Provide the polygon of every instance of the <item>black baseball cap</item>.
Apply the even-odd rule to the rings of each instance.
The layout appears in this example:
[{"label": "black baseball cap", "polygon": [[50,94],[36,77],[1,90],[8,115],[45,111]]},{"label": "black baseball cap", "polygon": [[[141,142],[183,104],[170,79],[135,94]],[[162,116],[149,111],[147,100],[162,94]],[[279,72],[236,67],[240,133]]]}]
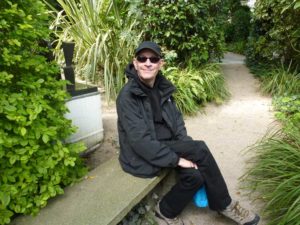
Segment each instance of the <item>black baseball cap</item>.
[{"label": "black baseball cap", "polygon": [[161,56],[161,48],[154,42],[149,41],[145,41],[143,42],[137,47],[135,51],[135,55],[136,55],[141,51],[145,49],[149,49],[156,53],[159,56]]}]

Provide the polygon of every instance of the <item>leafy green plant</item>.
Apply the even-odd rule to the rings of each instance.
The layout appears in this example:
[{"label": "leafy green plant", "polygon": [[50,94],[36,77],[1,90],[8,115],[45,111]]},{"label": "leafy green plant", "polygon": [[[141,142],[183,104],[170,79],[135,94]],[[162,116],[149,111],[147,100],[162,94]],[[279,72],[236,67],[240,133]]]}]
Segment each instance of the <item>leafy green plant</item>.
[{"label": "leafy green plant", "polygon": [[252,28],[247,53],[247,60],[251,63],[266,61],[273,61],[277,62],[283,61],[286,65],[291,61],[297,65],[300,59],[300,44],[299,37],[300,29],[299,25],[300,11],[300,0],[290,0],[292,1],[276,0],[272,1],[266,0],[259,0],[261,1],[256,1],[253,16]]},{"label": "leafy green plant", "polygon": [[239,41],[228,43],[226,45],[226,49],[227,51],[236,53],[241,54],[245,54],[246,45],[247,45],[246,41],[244,39],[243,41]]},{"label": "leafy green plant", "polygon": [[99,82],[102,87],[104,87],[108,98],[114,98],[125,82],[124,69],[127,63],[132,59],[135,47],[137,46],[143,32],[137,28],[139,24],[138,19],[139,15],[139,11],[134,2],[111,0],[88,1],[84,0],[75,1],[71,0],[56,0],[64,10],[55,14],[56,18],[52,25],[54,31],[58,40],[57,39],[56,55],[59,61],[62,62],[62,51],[60,50],[62,41],[70,41],[75,42],[75,53],[76,71],[78,75],[95,83]]},{"label": "leafy green plant", "polygon": [[220,15],[222,11],[222,1],[218,0],[210,1],[199,1],[195,0],[189,1],[181,0],[177,1],[159,0],[150,0],[144,5],[143,10],[145,33],[145,39],[151,39],[156,41],[161,45],[165,47],[169,50],[173,50],[178,54],[177,63],[186,64],[189,60],[193,60],[193,66],[200,65],[207,62],[212,58],[221,58],[223,54],[223,49],[224,41],[222,32]]},{"label": "leafy green plant", "polygon": [[167,68],[164,72],[165,76],[177,87],[177,91],[174,97],[179,110],[185,114],[194,114],[198,111],[200,106],[209,101],[214,101],[220,103],[228,97],[229,93],[225,87],[224,78],[220,73],[219,68],[217,64],[207,64],[199,68],[194,68],[180,69],[175,67],[171,67]]},{"label": "leafy green plant", "polygon": [[35,214],[46,205],[49,198],[63,193],[63,188],[81,177],[86,171],[78,153],[84,150],[84,146],[80,144],[67,144],[63,141],[76,130],[69,120],[65,119],[64,115],[67,111],[65,104],[67,95],[64,90],[65,82],[56,80],[59,69],[56,64],[48,61],[43,55],[47,54],[47,49],[40,44],[42,39],[49,39],[48,18],[44,5],[39,0],[18,0],[14,1],[4,0],[0,2],[0,87],[1,91],[0,100],[0,224],[8,224],[13,214]]},{"label": "leafy green plant", "polygon": [[295,225],[299,224],[300,218],[300,191],[299,187],[300,179],[300,128],[295,126],[293,130],[272,132],[258,143],[250,148],[249,150],[254,157],[249,162],[250,167],[242,178],[243,181],[247,181],[247,188],[257,192],[262,200],[266,202],[264,209],[264,214],[270,218],[268,225]]},{"label": "leafy green plant", "polygon": [[291,127],[300,127],[300,96],[299,94],[297,95],[276,97],[273,101],[274,108],[276,111],[275,115],[278,120],[284,123],[288,130]]},{"label": "leafy green plant", "polygon": [[244,54],[246,47],[247,40],[249,35],[250,27],[251,14],[250,9],[247,5],[242,5],[240,1],[229,1],[228,11],[226,23],[225,21],[224,26],[224,31],[225,39],[227,46],[227,50],[238,53]]}]

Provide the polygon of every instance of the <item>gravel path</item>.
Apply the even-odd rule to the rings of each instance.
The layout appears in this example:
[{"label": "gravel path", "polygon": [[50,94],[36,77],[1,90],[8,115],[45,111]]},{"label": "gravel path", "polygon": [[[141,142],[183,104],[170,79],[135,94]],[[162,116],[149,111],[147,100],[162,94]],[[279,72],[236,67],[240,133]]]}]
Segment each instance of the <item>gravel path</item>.
[{"label": "gravel path", "polygon": [[[239,200],[241,204],[256,211],[259,207],[259,203],[251,201],[239,187],[238,178],[244,173],[246,164],[247,157],[242,152],[262,137],[266,132],[274,120],[271,108],[271,98],[266,96],[262,96],[259,90],[259,83],[253,76],[243,62],[245,57],[235,54],[227,53],[221,65],[227,84],[232,96],[228,102],[220,106],[209,104],[205,109],[205,113],[200,113],[194,117],[190,117],[185,119],[188,132],[194,139],[204,140],[210,148],[216,159],[227,183],[231,196],[235,199]],[[196,208],[192,203],[183,211],[182,216],[185,221],[186,225],[228,225],[233,224],[233,222],[207,209],[202,209]],[[265,225],[266,221],[262,218],[260,225]]]}]

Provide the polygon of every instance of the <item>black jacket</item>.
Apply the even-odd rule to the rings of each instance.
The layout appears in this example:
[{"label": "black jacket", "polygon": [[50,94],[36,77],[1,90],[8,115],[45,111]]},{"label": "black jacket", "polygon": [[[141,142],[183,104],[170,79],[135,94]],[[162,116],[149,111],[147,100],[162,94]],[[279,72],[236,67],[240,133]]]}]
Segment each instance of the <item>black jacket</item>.
[{"label": "black jacket", "polygon": [[[119,93],[117,100],[118,128],[120,147],[120,153],[119,160],[123,170],[133,175],[141,177],[152,177],[158,175],[162,167],[176,167],[178,163],[179,157],[168,146],[157,140],[153,120],[152,110],[149,99],[137,83],[137,73],[132,64],[129,64],[126,69],[125,72],[129,80]],[[175,90],[175,87],[159,73],[157,76],[162,76],[158,86],[161,96],[162,116],[171,130],[174,140],[192,140],[187,134],[182,116],[172,99],[172,94]]]}]

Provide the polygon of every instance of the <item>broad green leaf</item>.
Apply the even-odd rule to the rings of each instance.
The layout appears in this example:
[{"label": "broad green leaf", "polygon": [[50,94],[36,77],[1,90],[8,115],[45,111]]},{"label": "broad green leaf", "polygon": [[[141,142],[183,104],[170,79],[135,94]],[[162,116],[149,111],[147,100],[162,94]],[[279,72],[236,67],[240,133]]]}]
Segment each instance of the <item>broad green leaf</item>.
[{"label": "broad green leaf", "polygon": [[6,110],[11,112],[16,111],[17,108],[16,107],[11,105],[8,105],[4,107],[5,110],[6,108]]},{"label": "broad green leaf", "polygon": [[0,200],[2,203],[4,207],[8,206],[8,205],[10,202],[10,195],[8,195],[8,194],[4,192],[0,192]]},{"label": "broad green leaf", "polygon": [[48,143],[49,139],[49,136],[47,134],[43,134],[42,137],[42,139],[44,143]]},{"label": "broad green leaf", "polygon": [[12,155],[9,159],[10,164],[13,165],[19,157],[16,155]]},{"label": "broad green leaf", "polygon": [[295,6],[294,4],[294,9],[296,9],[300,8],[300,2],[298,2],[300,1],[296,2]]},{"label": "broad green leaf", "polygon": [[22,136],[24,136],[27,132],[27,131],[25,127],[22,127],[20,131]]}]

